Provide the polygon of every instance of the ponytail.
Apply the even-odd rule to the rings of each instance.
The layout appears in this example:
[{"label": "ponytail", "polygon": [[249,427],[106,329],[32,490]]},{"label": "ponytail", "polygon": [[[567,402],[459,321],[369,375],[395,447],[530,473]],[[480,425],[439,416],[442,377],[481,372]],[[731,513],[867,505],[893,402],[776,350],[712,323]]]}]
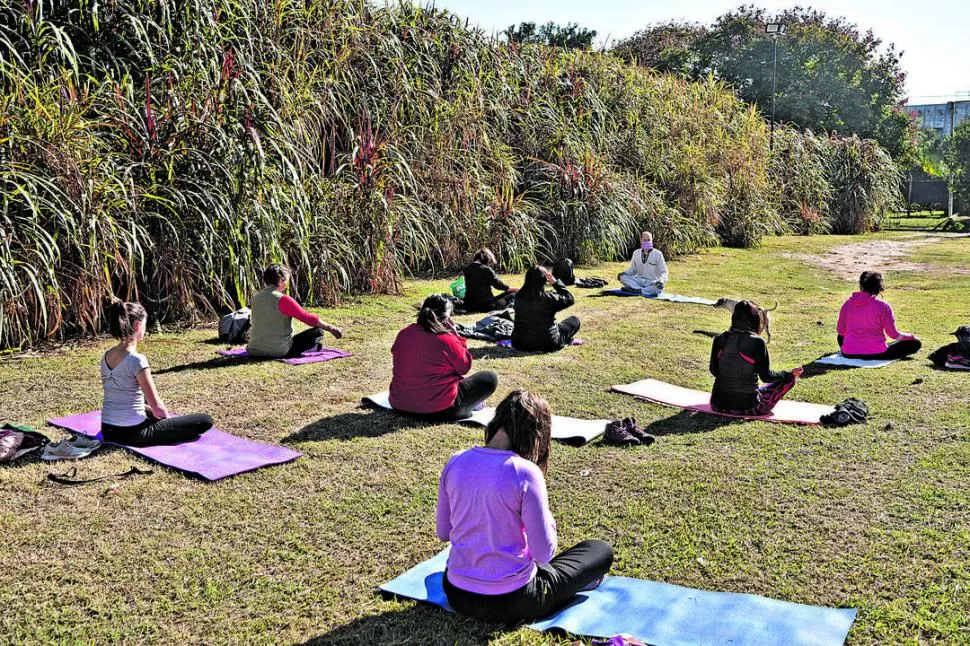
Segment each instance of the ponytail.
[{"label": "ponytail", "polygon": [[417,316],[417,323],[423,327],[425,331],[434,334],[439,334],[451,332],[451,329],[444,323],[451,315],[453,311],[453,304],[445,295],[439,294],[435,294],[426,298]]},{"label": "ponytail", "polygon": [[147,320],[147,313],[143,306],[138,303],[132,302],[126,302],[118,300],[114,302],[108,308],[109,328],[111,335],[119,339],[126,339],[134,335],[134,326],[137,321],[143,321]]}]

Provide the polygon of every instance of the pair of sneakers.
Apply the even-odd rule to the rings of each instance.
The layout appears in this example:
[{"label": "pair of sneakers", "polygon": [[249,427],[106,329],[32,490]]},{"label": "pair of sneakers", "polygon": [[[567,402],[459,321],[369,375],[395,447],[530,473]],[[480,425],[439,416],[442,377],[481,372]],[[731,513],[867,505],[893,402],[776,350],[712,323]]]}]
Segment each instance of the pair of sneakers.
[{"label": "pair of sneakers", "polygon": [[604,442],[611,445],[624,446],[647,446],[651,444],[656,440],[655,436],[648,433],[643,429],[637,426],[636,421],[634,417],[628,417],[621,420],[616,420],[607,424],[604,436]]},{"label": "pair of sneakers", "polygon": [[100,448],[103,444],[101,440],[81,435],[76,435],[53,444],[47,445],[40,458],[46,461],[54,461],[70,459],[79,459],[87,456]]},{"label": "pair of sneakers", "polygon": [[970,370],[970,358],[961,354],[949,354],[945,363],[945,367],[952,369]]}]

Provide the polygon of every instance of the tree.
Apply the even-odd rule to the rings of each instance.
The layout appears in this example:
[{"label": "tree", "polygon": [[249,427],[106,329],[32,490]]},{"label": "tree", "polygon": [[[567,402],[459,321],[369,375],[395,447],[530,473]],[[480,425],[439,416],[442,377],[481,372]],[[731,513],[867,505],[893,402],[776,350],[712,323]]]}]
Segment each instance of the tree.
[{"label": "tree", "polygon": [[596,31],[583,28],[577,24],[569,23],[564,27],[551,22],[537,28],[536,23],[528,22],[522,22],[517,26],[511,25],[503,33],[510,43],[523,43],[544,44],[569,49],[590,49],[597,33]]},{"label": "tree", "polygon": [[694,69],[698,67],[696,43],[706,32],[706,28],[696,23],[683,23],[673,21],[652,26],[638,32],[629,38],[619,42],[612,51],[628,62],[684,77],[691,77]]},{"label": "tree", "polygon": [[964,210],[970,205],[970,121],[965,121],[954,129],[953,133],[946,139],[946,161],[950,174],[950,185],[954,195]]},{"label": "tree", "polygon": [[732,85],[743,100],[757,106],[766,117],[771,112],[774,41],[764,32],[767,22],[784,23],[787,33],[778,39],[775,120],[816,131],[845,133],[878,140],[900,163],[910,161],[915,152],[915,124],[908,114],[899,109],[905,76],[900,65],[901,54],[891,44],[886,47],[870,30],[864,33],[842,18],[832,18],[820,11],[796,7],[773,15],[752,6],[743,6],[717,19],[709,28],[681,23],[670,23],[648,29],[617,45],[618,54],[627,58],[635,57],[642,64],[697,80],[712,75]]}]

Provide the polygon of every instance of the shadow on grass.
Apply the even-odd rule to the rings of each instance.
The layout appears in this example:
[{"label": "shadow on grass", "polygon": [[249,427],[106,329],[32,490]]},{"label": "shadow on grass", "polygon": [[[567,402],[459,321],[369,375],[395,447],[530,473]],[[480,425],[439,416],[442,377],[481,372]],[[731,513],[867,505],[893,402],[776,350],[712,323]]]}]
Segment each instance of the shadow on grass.
[{"label": "shadow on grass", "polygon": [[688,434],[709,432],[726,425],[743,421],[743,419],[722,416],[686,410],[682,410],[673,416],[653,422],[645,428],[646,432],[656,436]]},{"label": "shadow on grass", "polygon": [[229,357],[218,355],[210,359],[179,365],[152,371],[156,375],[183,372],[183,371],[212,369],[232,367],[240,365],[273,360],[271,359],[259,359],[248,357]]},{"label": "shadow on grass", "polygon": [[470,348],[469,352],[475,360],[490,359],[508,359],[513,358],[526,353],[520,353],[510,348],[494,345]]},{"label": "shadow on grass", "polygon": [[378,410],[364,408],[321,419],[311,423],[283,439],[283,444],[311,441],[348,440],[360,437],[372,438],[404,430],[444,423],[434,420],[426,420],[410,417],[382,409]]},{"label": "shadow on grass", "polygon": [[501,627],[448,613],[421,603],[406,609],[389,611],[361,618],[304,642],[305,646],[376,644],[384,645],[399,644],[486,644]]}]

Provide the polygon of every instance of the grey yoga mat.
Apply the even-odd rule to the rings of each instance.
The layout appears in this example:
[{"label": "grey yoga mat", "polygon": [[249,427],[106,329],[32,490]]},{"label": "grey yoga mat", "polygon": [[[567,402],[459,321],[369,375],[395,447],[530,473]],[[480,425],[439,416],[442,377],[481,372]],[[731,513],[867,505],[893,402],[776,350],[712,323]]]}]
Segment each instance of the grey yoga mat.
[{"label": "grey yoga mat", "polygon": [[[606,425],[611,421],[604,419],[588,420],[552,415],[552,438],[559,441],[577,446],[585,444],[595,439],[604,433]],[[493,419],[495,412],[495,407],[486,407],[472,413],[470,417],[459,421],[458,423],[481,426],[485,426]],[[388,410],[395,410],[391,407],[388,397],[388,390],[374,395],[367,396],[362,399],[362,404],[379,407]]]}]

